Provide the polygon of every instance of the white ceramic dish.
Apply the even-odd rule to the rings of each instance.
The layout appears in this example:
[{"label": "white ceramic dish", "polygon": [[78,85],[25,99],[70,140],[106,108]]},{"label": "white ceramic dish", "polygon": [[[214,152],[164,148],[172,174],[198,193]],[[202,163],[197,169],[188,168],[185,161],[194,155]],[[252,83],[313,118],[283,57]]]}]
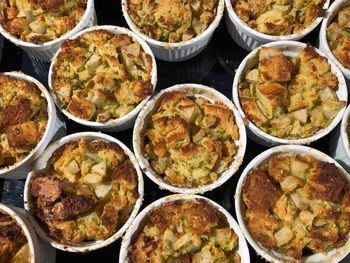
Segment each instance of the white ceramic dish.
[{"label": "white ceramic dish", "polygon": [[0,204],[0,211],[4,212],[13,218],[22,229],[25,236],[28,242],[31,254],[30,259],[30,263],[36,263],[40,262],[40,249],[39,242],[35,233],[32,227],[28,222],[25,217],[25,216],[19,213],[13,209],[1,203]]},{"label": "white ceramic dish", "polygon": [[[231,0],[225,0],[226,10],[226,16],[225,14],[226,24],[227,28],[231,36],[236,43],[243,48],[250,51],[260,46],[270,42],[279,41],[285,41],[298,40],[302,38],[307,35],[314,30],[321,21],[322,21],[323,17],[318,18],[310,25],[300,32],[294,34],[282,36],[276,36],[265,34],[251,28],[244,23],[238,16],[235,12],[232,5]],[[322,8],[327,9],[329,6],[330,1],[327,0]]]},{"label": "white ceramic dish", "polygon": [[349,135],[347,131],[347,128],[350,123],[349,121],[350,119],[350,106],[348,106],[341,123],[337,128],[331,135],[331,138],[329,146],[330,154],[335,160],[342,164],[343,167],[350,173],[350,141]]},{"label": "white ceramic dish", "polygon": [[119,259],[119,263],[126,263],[128,262],[127,258],[128,254],[128,247],[133,239],[140,229],[139,229],[143,224],[147,215],[152,211],[157,208],[167,203],[172,202],[179,200],[203,200],[207,202],[220,212],[219,213],[227,220],[229,225],[235,232],[239,239],[238,252],[241,258],[242,263],[250,263],[250,257],[248,247],[245,239],[238,225],[231,215],[221,206],[215,202],[207,198],[201,196],[188,194],[176,194],[174,195],[166,196],[152,203],[145,208],[140,213],[135,219],[123,238],[122,244],[120,250]]},{"label": "white ceramic dish", "polygon": [[[253,238],[253,237],[248,230],[244,221],[245,205],[242,199],[242,191],[246,178],[251,170],[265,163],[270,158],[279,154],[293,154],[310,155],[319,160],[332,163],[336,165],[340,172],[344,174],[350,183],[350,175],[335,161],[327,155],[319,151],[309,147],[297,145],[284,145],[269,149],[260,154],[249,163],[244,170],[238,182],[235,194],[235,208],[237,219],[243,233],[250,245],[254,248],[256,252],[266,260],[272,262],[280,263],[293,262],[290,258],[275,251],[269,251]],[[318,253],[302,258],[302,262],[305,263],[333,262],[335,263],[341,261],[350,251],[350,240],[349,238],[345,245],[342,247],[331,250],[326,253]]]},{"label": "white ceramic dish", "polygon": [[216,17],[206,30],[201,34],[192,39],[185,41],[177,43],[169,43],[163,42],[153,39],[149,37],[145,34],[141,32],[139,28],[134,24],[131,18],[128,13],[128,7],[127,2],[130,0],[122,0],[122,9],[124,17],[129,27],[133,31],[146,41],[150,46],[156,58],[162,60],[171,62],[175,62],[187,60],[195,56],[201,52],[208,45],[215,30],[218,26],[220,22],[223,15],[224,9],[224,0],[219,0],[218,4]]},{"label": "white ceramic dish", "polygon": [[[301,139],[285,139],[276,137],[266,133],[260,129],[252,122],[248,120],[247,129],[248,136],[254,141],[262,145],[269,147],[284,144],[309,144],[323,137],[333,130],[341,120],[346,108],[344,106],[332,121],[329,126],[319,131],[312,136]],[[232,94],[233,94],[233,100],[244,120],[247,117],[242,108],[239,97],[238,86],[242,76],[245,72],[253,67],[257,64],[259,47],[257,48],[247,55],[247,56],[241,63],[237,70],[234,78]],[[274,42],[264,45],[266,47],[280,48],[284,49],[283,53],[289,57],[294,57],[301,50],[306,47],[306,44],[294,41],[277,41],[279,42]],[[330,63],[332,72],[338,77],[338,91],[336,92],[339,99],[345,101],[347,105],[348,95],[347,86],[344,77],[342,73],[332,60],[328,59],[329,64]],[[327,57],[319,49],[314,49],[322,56]]]},{"label": "white ceramic dish", "polygon": [[[226,182],[231,176],[237,172],[241,164],[242,164],[247,142],[245,129],[243,121],[234,105],[222,94],[215,90],[206,86],[195,84],[184,84],[180,85],[176,85],[161,91],[150,100],[141,111],[135,123],[133,134],[133,147],[141,168],[146,175],[155,183],[158,184],[161,189],[166,189],[175,193],[192,194],[203,193],[207,191],[210,191]],[[218,179],[211,183],[194,188],[180,187],[175,186],[168,183],[153,170],[149,162],[145,157],[143,153],[144,142],[143,141],[143,135],[147,125],[147,120],[152,113],[156,111],[162,97],[168,92],[187,92],[191,95],[200,95],[211,101],[219,101],[233,111],[236,123],[239,129],[240,138],[236,143],[238,147],[238,151],[231,164],[227,170],[220,175]]]},{"label": "white ceramic dish", "polygon": [[350,82],[350,69],[347,68],[343,66],[341,62],[335,57],[330,48],[328,44],[327,36],[326,32],[327,28],[334,20],[339,11],[344,7],[350,5],[350,1],[348,0],[337,0],[333,2],[333,3],[327,11],[326,16],[323,21],[321,27],[319,37],[319,48],[340,68],[348,82]]},{"label": "white ceramic dish", "polygon": [[83,139],[95,139],[113,142],[117,144],[123,149],[125,154],[128,156],[134,167],[137,173],[138,179],[138,192],[139,196],[133,210],[125,224],[114,234],[106,240],[83,242],[82,244],[74,245],[69,245],[61,243],[47,235],[47,234],[43,229],[40,224],[31,214],[31,205],[29,201],[29,184],[32,178],[33,172],[30,172],[25,183],[24,196],[24,206],[29,215],[29,219],[35,230],[42,239],[58,249],[70,252],[84,253],[99,249],[107,246],[121,237],[133,221],[141,206],[143,200],[144,188],[144,184],[141,170],[133,153],[120,141],[108,135],[95,132],[82,132],[69,135],[57,141],[50,145],[36,162],[32,171],[44,169],[47,166],[47,162],[55,151],[68,142]]},{"label": "white ceramic dish", "polygon": [[87,7],[85,12],[81,20],[73,29],[62,36],[54,40],[40,44],[37,44],[26,42],[15,37],[4,29],[0,23],[0,33],[6,38],[10,41],[17,46],[21,48],[29,54],[41,60],[46,62],[50,62],[52,57],[59,48],[61,46],[62,42],[69,38],[78,32],[86,28],[93,26],[97,23],[96,15],[94,5],[94,0],[87,0]]},{"label": "white ceramic dish", "polygon": [[[117,119],[111,119],[105,123],[101,123],[93,121],[89,121],[81,119],[75,116],[64,109],[60,109],[68,118],[80,124],[94,129],[103,131],[108,132],[112,132],[123,131],[133,127],[136,118],[140,110],[145,104],[151,96],[148,96],[141,102],[129,113]],[[151,82],[153,86],[153,92],[155,88],[157,81],[157,67],[155,59],[151,50],[145,41],[141,38],[131,31],[125,28],[114,26],[98,26],[89,28],[78,33],[69,39],[75,39],[87,32],[98,30],[106,30],[113,34],[126,34],[130,36],[134,40],[140,43],[143,49],[146,53],[152,57],[152,63],[153,65],[151,75]],[[52,91],[53,81],[53,69],[58,56],[62,49],[59,49],[53,58],[50,66],[48,78],[49,87]],[[56,105],[60,108],[55,95],[51,92]]]},{"label": "white ceramic dish", "polygon": [[26,80],[35,83],[42,93],[46,100],[48,107],[48,120],[46,129],[44,134],[40,141],[34,149],[22,160],[6,168],[0,169],[0,178],[9,179],[24,179],[32,168],[32,163],[40,156],[47,146],[52,140],[56,140],[62,137],[66,134],[66,128],[65,123],[61,121],[58,117],[55,106],[50,94],[46,89],[40,82],[33,78],[20,72],[10,72],[5,74],[16,78]]}]

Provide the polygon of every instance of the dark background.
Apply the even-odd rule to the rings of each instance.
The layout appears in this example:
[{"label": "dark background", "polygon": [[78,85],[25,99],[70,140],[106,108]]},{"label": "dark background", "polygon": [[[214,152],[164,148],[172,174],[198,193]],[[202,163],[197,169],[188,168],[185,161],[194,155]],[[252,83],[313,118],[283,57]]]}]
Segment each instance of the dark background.
[{"label": "dark background", "polygon": [[[187,83],[200,83],[211,87],[223,93],[232,101],[232,85],[235,72],[242,60],[248,53],[233,42],[227,31],[223,19],[207,48],[200,54],[194,58],[185,62],[173,63],[168,63],[157,60],[158,74],[158,81],[156,91],[163,89],[176,84]],[[19,48],[5,40],[2,59],[0,65],[0,72],[21,71],[36,78],[47,86],[47,77],[49,64],[30,57]],[[248,139],[246,154],[240,169],[233,177],[220,187],[203,195],[221,204],[225,208],[236,218],[234,206],[234,194],[239,177],[246,165],[256,156],[267,148],[261,146]],[[118,262],[120,243],[119,239],[108,247],[86,254],[76,254],[57,250],[56,263],[85,262]],[[99,25],[114,25],[128,27],[122,15],[120,2],[109,0],[96,0],[95,5]],[[24,181],[13,181],[0,179],[0,201],[5,204],[19,207],[23,207],[23,195]],[[168,191],[159,190],[158,186],[151,181],[144,174],[145,186],[145,194],[142,208],[159,198],[172,193]],[[132,149],[132,129],[122,132],[109,134],[120,140]],[[309,145],[328,154],[329,135]],[[67,134],[90,130],[65,118],[67,126]],[[319,26],[312,33],[300,41],[314,45],[317,45]],[[264,262],[250,246],[251,262]],[[341,262],[350,262],[349,256]]]}]

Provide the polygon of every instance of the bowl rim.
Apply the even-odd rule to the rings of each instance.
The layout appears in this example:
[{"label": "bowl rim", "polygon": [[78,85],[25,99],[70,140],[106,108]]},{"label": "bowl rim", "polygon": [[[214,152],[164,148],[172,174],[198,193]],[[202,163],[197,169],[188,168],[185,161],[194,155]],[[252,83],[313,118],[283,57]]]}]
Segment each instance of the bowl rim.
[{"label": "bowl rim", "polygon": [[126,263],[127,253],[128,247],[130,244],[132,237],[139,228],[139,225],[149,213],[165,204],[181,200],[203,200],[216,209],[219,213],[225,217],[230,228],[234,230],[239,239],[239,247],[238,251],[240,255],[241,259],[243,263],[250,263],[250,256],[248,246],[244,236],[238,224],[230,213],[223,207],[219,204],[212,200],[203,196],[190,194],[173,194],[161,198],[154,201],[145,207],[138,215],[135,219],[130,227],[127,231],[123,238],[120,250],[119,257],[119,262]]},{"label": "bowl rim", "polygon": [[[256,48],[247,55],[243,60],[236,71],[233,83],[232,90],[232,94],[234,103],[238,109],[243,119],[246,119],[248,128],[255,134],[262,137],[268,144],[309,144],[325,136],[331,132],[340,122],[345,111],[345,106],[341,109],[340,109],[338,113],[333,119],[328,126],[318,131],[313,135],[305,138],[299,139],[286,139],[273,136],[267,133],[262,130],[251,121],[245,113],[241,105],[240,99],[239,97],[238,86],[241,80],[242,74],[246,68],[247,62],[251,60],[257,56],[259,51],[261,47],[269,47],[286,49],[291,48],[297,49],[301,50],[309,45],[301,42],[293,41],[276,41],[261,46]],[[347,106],[348,100],[348,92],[346,82],[344,77],[342,73],[335,63],[330,59],[320,50],[314,47],[313,47],[317,53],[326,58],[328,62],[331,66],[332,73],[336,75],[338,80],[338,87],[337,94],[339,100],[344,100]],[[339,99],[339,94],[341,96]]]},{"label": "bowl rim", "polygon": [[[141,170],[135,157],[131,150],[123,143],[114,137],[98,132],[81,132],[65,136],[48,146],[44,152],[35,163],[33,170],[29,173],[25,183],[23,199],[24,197],[24,207],[28,214],[29,220],[40,237],[57,249],[70,252],[85,253],[93,251],[107,246],[120,238],[131,224],[138,212],[142,204],[144,195],[144,183]],[[105,240],[89,241],[82,242],[81,244],[72,245],[61,242],[51,237],[45,232],[36,218],[31,213],[30,199],[29,186],[34,170],[42,168],[42,163],[47,163],[53,152],[54,152],[70,141],[75,141],[80,139],[94,139],[107,141],[115,143],[121,147],[132,163],[136,171],[138,179],[138,192],[139,196],[134,206],[133,210],[128,219],[115,233]]]},{"label": "bowl rim", "polygon": [[347,131],[348,125],[350,125],[350,105],[349,105],[346,110],[342,121],[341,124],[341,139],[344,146],[345,150],[348,160],[350,160],[350,140],[349,135]]},{"label": "bowl rim", "polygon": [[18,162],[10,166],[0,169],[0,177],[8,173],[13,171],[29,161],[37,152],[43,145],[49,141],[51,134],[51,129],[55,124],[56,111],[54,103],[49,93],[43,84],[36,79],[32,77],[21,72],[14,71],[10,72],[6,72],[2,74],[12,77],[19,80],[23,80],[28,81],[35,84],[36,86],[41,92],[42,97],[44,98],[47,104],[47,110],[48,114],[47,123],[44,134],[41,139],[37,144],[25,158]]},{"label": "bowl rim", "polygon": [[[292,258],[275,251],[268,252],[268,250],[262,246],[259,242],[254,239],[247,228],[245,223],[242,208],[244,205],[242,198],[243,187],[246,179],[250,171],[266,161],[273,156],[280,154],[295,154],[310,155],[318,160],[334,163],[340,172],[345,176],[350,184],[350,176],[342,166],[336,161],[324,153],[311,147],[300,145],[280,145],[266,150],[258,155],[246,166],[241,175],[237,184],[236,190],[234,195],[235,209],[237,220],[244,235],[248,242],[258,254],[268,261],[275,262],[294,262]],[[325,253],[317,253],[303,258],[302,262],[309,263],[324,262],[330,260],[330,262],[337,262],[346,257],[350,250],[350,232],[347,242],[342,247],[333,249]]]},{"label": "bowl rim", "polygon": [[350,69],[345,67],[334,55],[332,51],[329,46],[327,38],[327,28],[331,22],[333,22],[335,17],[342,8],[350,5],[350,1],[348,0],[335,0],[327,11],[327,15],[326,16],[322,22],[320,30],[320,37],[319,35],[320,41],[319,39],[322,48],[324,49],[324,53],[339,67],[348,78],[350,77]]},{"label": "bowl rim", "polygon": [[127,4],[129,0],[121,0],[123,15],[130,29],[152,46],[160,47],[168,50],[188,47],[199,42],[204,39],[209,38],[218,26],[222,18],[225,9],[224,0],[218,0],[217,12],[215,18],[205,31],[191,39],[184,41],[173,43],[168,42],[164,42],[151,38],[141,31],[137,25],[133,22],[128,12],[128,4]]},{"label": "bowl rim", "polygon": [[[191,194],[198,194],[210,191],[222,185],[236,173],[243,161],[246,149],[247,141],[245,127],[244,123],[237,109],[233,104],[226,96],[212,88],[199,84],[178,84],[162,90],[155,95],[145,106],[141,111],[136,120],[133,132],[133,148],[142,170],[148,177],[162,189],[168,190],[174,193]],[[220,102],[233,111],[236,124],[238,128],[240,137],[238,140],[238,151],[229,167],[214,181],[212,183],[193,188],[187,187],[181,187],[173,185],[167,182],[156,173],[152,168],[147,159],[144,155],[141,147],[143,139],[142,138],[143,129],[147,123],[147,117],[152,114],[154,110],[158,107],[157,102],[161,99],[164,94],[177,91],[180,92],[186,92],[190,94],[200,94],[207,98]]]},{"label": "bowl rim", "polygon": [[[297,40],[307,35],[317,27],[323,19],[323,17],[318,17],[309,25],[299,32],[287,35],[283,35],[279,36],[262,33],[250,27],[244,22],[241,19],[234,10],[232,5],[231,0],[225,0],[226,7],[230,20],[236,25],[237,25],[248,34],[254,38],[260,41],[268,42],[275,41],[280,41]],[[323,9],[328,9],[331,0],[326,0],[324,6],[323,4]]]},{"label": "bowl rim", "polygon": [[[61,107],[58,102],[57,96],[53,93],[53,71],[58,57],[61,51],[61,46],[55,54],[52,59],[49,70],[48,78],[48,82],[49,88],[55,103],[62,113],[75,122],[82,125],[96,129],[106,129],[110,128],[119,127],[133,119],[148,100],[150,99],[151,95],[150,95],[145,98],[131,111],[125,115],[116,119],[112,119],[104,123],[100,123],[95,121],[91,121],[80,119],[82,118],[77,117]],[[143,49],[145,53],[151,56],[152,60],[151,82],[153,87],[152,93],[154,93],[156,87],[157,81],[157,66],[155,58],[152,51],[146,42],[136,34],[130,30],[126,28],[117,26],[109,25],[102,25],[100,26],[94,26],[81,31],[77,33],[67,40],[76,39],[82,35],[88,32],[100,30],[104,30],[108,31],[112,34],[118,35],[121,34],[126,34],[130,36],[134,41],[139,43]]]},{"label": "bowl rim", "polygon": [[72,29],[61,36],[60,37],[50,41],[38,44],[36,44],[22,40],[14,36],[8,32],[4,29],[1,23],[0,24],[0,33],[6,38],[17,45],[23,46],[24,47],[41,49],[44,48],[49,48],[56,44],[69,38],[79,31],[86,23],[87,19],[90,19],[91,12],[94,11],[94,0],[87,0],[87,5],[83,16],[73,29]]}]

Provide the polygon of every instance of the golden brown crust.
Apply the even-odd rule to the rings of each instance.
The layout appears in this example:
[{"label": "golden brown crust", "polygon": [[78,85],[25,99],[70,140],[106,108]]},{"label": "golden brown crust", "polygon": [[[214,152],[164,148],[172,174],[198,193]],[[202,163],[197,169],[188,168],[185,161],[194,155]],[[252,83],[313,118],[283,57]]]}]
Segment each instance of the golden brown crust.
[{"label": "golden brown crust", "polygon": [[274,205],[278,198],[278,194],[275,187],[269,179],[267,174],[262,171],[257,169],[252,171],[247,178],[244,184],[243,193],[243,199],[249,209],[256,212],[268,212]]},{"label": "golden brown crust", "polygon": [[311,193],[311,198],[319,199],[331,202],[337,202],[339,199],[339,197],[343,190],[348,184],[346,180],[342,174],[340,174],[338,168],[334,164],[323,162],[317,162],[315,168],[311,173],[309,177],[309,181]]},{"label": "golden brown crust", "polygon": [[297,33],[305,29],[309,26],[319,17],[323,17],[325,12],[323,8],[325,1],[293,1],[289,0],[277,1],[277,0],[270,2],[263,0],[254,1],[248,0],[231,0],[235,12],[241,20],[253,29],[265,34],[274,35],[289,35]]},{"label": "golden brown crust", "polygon": [[[334,248],[340,247],[347,241],[350,230],[350,193],[349,188],[350,184],[345,177],[334,164],[321,161],[307,155],[284,154],[275,156],[269,159],[267,163],[261,165],[249,173],[244,183],[242,197],[246,207],[244,214],[245,221],[250,232],[256,240],[269,250],[274,250],[298,260],[305,256],[305,251],[310,250],[315,253],[324,253]],[[268,177],[275,179],[270,181]]]},{"label": "golden brown crust", "polygon": [[27,238],[26,238],[22,229],[15,219],[14,219],[3,211],[0,211],[0,262],[3,263],[13,262],[17,262],[18,258],[21,258],[21,263],[30,263],[31,259],[30,251],[29,251]]},{"label": "golden brown crust", "polygon": [[104,240],[112,236],[128,219],[138,198],[138,178],[135,169],[119,145],[101,140],[80,140],[65,144],[54,153],[47,171],[35,171],[29,187],[31,205],[33,206],[32,214],[39,219],[50,236],[63,243],[70,244],[79,244],[88,240]]},{"label": "golden brown crust", "polygon": [[326,30],[326,33],[328,44],[333,54],[339,61],[343,66],[349,69],[350,67],[350,42],[347,34],[350,10],[350,6],[345,6],[340,10],[339,10],[333,21],[329,25]]},{"label": "golden brown crust", "polygon": [[[145,34],[153,39],[165,42],[177,42],[186,41],[195,37],[203,33],[213,21],[216,15],[218,4],[218,0],[189,0],[191,1],[175,0],[149,1],[127,0],[128,12],[134,24]],[[146,13],[150,15],[147,16],[143,15]]]},{"label": "golden brown crust", "polygon": [[86,0],[76,0],[72,1],[62,0],[37,1],[29,0],[17,0],[15,1],[7,1],[7,3],[1,6],[4,16],[1,16],[0,21],[4,29],[17,38],[27,42],[38,44],[50,41],[58,38],[70,31],[78,24],[84,15],[87,4]]},{"label": "golden brown crust", "polygon": [[180,200],[173,202],[169,202],[154,209],[147,216],[138,233],[131,241],[128,250],[128,256],[129,262],[145,263],[150,261],[153,262],[161,256],[165,261],[174,262],[198,262],[202,259],[209,257],[215,262],[231,262],[230,259],[236,255],[236,250],[238,243],[238,238],[219,212],[207,202],[199,199],[200,200]]},{"label": "golden brown crust", "polygon": [[144,132],[145,146],[144,150],[146,156],[149,160],[152,168],[170,184],[182,187],[194,187],[200,185],[204,185],[216,180],[218,176],[228,168],[237,152],[238,147],[235,141],[240,137],[238,128],[233,111],[223,104],[218,102],[212,103],[202,97],[195,98],[186,92],[170,92],[163,95],[159,102],[159,106],[149,119],[146,130]]},{"label": "golden brown crust", "polygon": [[238,85],[239,96],[243,110],[249,119],[260,129],[264,132],[276,137],[286,139],[301,139],[313,136],[317,132],[327,127],[333,120],[345,105],[345,101],[340,101],[337,94],[338,86],[338,80],[336,75],[332,71],[331,66],[327,58],[319,55],[313,47],[308,45],[292,58],[283,53],[284,49],[280,48],[260,47],[258,57],[258,63],[244,72]]},{"label": "golden brown crust", "polygon": [[82,34],[76,39],[72,40],[68,40],[63,43],[59,54],[53,68],[53,90],[60,106],[75,116],[81,119],[105,123],[107,121],[119,118],[127,114],[146,98],[152,94],[154,88],[151,81],[152,75],[153,62],[151,56],[145,52],[140,44],[128,35],[124,34],[115,35],[106,30],[96,30]]},{"label": "golden brown crust", "polygon": [[47,104],[44,96],[39,88],[35,84],[25,80],[20,80],[4,74],[0,74],[0,161],[0,169],[14,164],[24,159],[36,146],[40,141],[45,131],[48,119]]}]

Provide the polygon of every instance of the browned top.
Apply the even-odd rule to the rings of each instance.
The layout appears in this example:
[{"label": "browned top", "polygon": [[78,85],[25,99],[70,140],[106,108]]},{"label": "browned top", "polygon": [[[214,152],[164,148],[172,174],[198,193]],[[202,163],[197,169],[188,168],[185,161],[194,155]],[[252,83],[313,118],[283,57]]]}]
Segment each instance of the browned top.
[{"label": "browned top", "polygon": [[272,0],[274,1],[260,0],[231,0],[234,10],[239,17],[244,22],[250,27],[262,33],[273,35],[288,35],[297,33],[305,29],[313,23],[316,19],[316,18],[324,16],[325,12],[323,6],[326,0],[296,1],[287,0],[283,1]]},{"label": "browned top", "polygon": [[52,80],[53,90],[60,106],[78,118],[86,120],[104,123],[108,121],[122,117],[132,111],[136,106],[153,92],[153,86],[151,82],[153,64],[151,56],[145,52],[140,44],[127,34],[114,34],[106,30],[95,30],[84,34],[73,40],[68,40],[63,43],[59,54],[53,68],[53,76]]},{"label": "browned top", "polygon": [[222,215],[217,210],[204,200],[182,200],[164,204],[151,211],[144,221],[145,224],[140,224],[139,234],[134,237],[128,249],[129,262],[137,263],[154,262],[157,258],[161,257],[167,262],[197,262],[206,257],[210,258],[215,262],[241,262],[236,251],[238,244],[238,239],[232,229],[230,229],[226,221],[222,219]]},{"label": "browned top", "polygon": [[314,48],[308,45],[304,49],[300,50],[295,56],[290,56],[284,48],[261,47],[257,55],[252,59],[258,59],[257,64],[248,63],[246,68],[243,72],[238,87],[239,96],[242,107],[247,116],[260,130],[273,136],[285,139],[301,139],[313,136],[321,130],[329,126],[339,112],[345,105],[345,101],[340,100],[337,93],[338,87],[338,80],[336,75],[332,71],[331,66],[326,57],[318,54]]},{"label": "browned top", "polygon": [[80,21],[84,15],[87,4],[87,0],[48,0],[44,1],[38,0],[10,0],[1,5],[2,9],[0,12],[4,14],[0,18],[1,24],[6,31],[18,38],[24,41],[38,44],[50,41],[60,37],[74,28]]},{"label": "browned top", "polygon": [[136,170],[120,146],[111,142],[99,140],[82,140],[70,142],[61,147],[54,153],[47,171],[35,171],[29,185],[31,213],[38,218],[49,235],[62,243],[71,244],[78,244],[90,240],[104,240],[115,234],[128,219],[138,198],[138,182]]},{"label": "browned top", "polygon": [[260,166],[249,173],[243,185],[243,200],[247,208],[244,215],[247,226],[253,237],[269,250],[274,250],[298,260],[305,256],[306,248],[314,253],[325,252],[341,246],[347,241],[350,230],[350,183],[334,164],[317,160],[310,156],[286,154],[275,156],[269,159],[267,163]]},{"label": "browned top", "polygon": [[10,216],[4,212],[0,212],[0,263],[7,263],[11,262],[30,263],[30,254],[28,242],[20,225]]},{"label": "browned top", "polygon": [[0,74],[0,169],[10,166],[24,159],[37,145],[45,132],[48,119],[47,104],[44,96],[39,88],[32,82],[17,79],[13,77],[2,74]]},{"label": "browned top", "polygon": [[194,187],[207,184],[217,179],[221,173],[227,170],[237,152],[237,145],[235,141],[239,139],[239,135],[233,111],[223,104],[218,102],[213,103],[199,95],[196,99],[186,92],[168,92],[159,101],[159,106],[149,119],[144,135],[145,145],[144,149],[145,155],[150,162],[153,169],[168,182],[173,185],[184,187]]}]

